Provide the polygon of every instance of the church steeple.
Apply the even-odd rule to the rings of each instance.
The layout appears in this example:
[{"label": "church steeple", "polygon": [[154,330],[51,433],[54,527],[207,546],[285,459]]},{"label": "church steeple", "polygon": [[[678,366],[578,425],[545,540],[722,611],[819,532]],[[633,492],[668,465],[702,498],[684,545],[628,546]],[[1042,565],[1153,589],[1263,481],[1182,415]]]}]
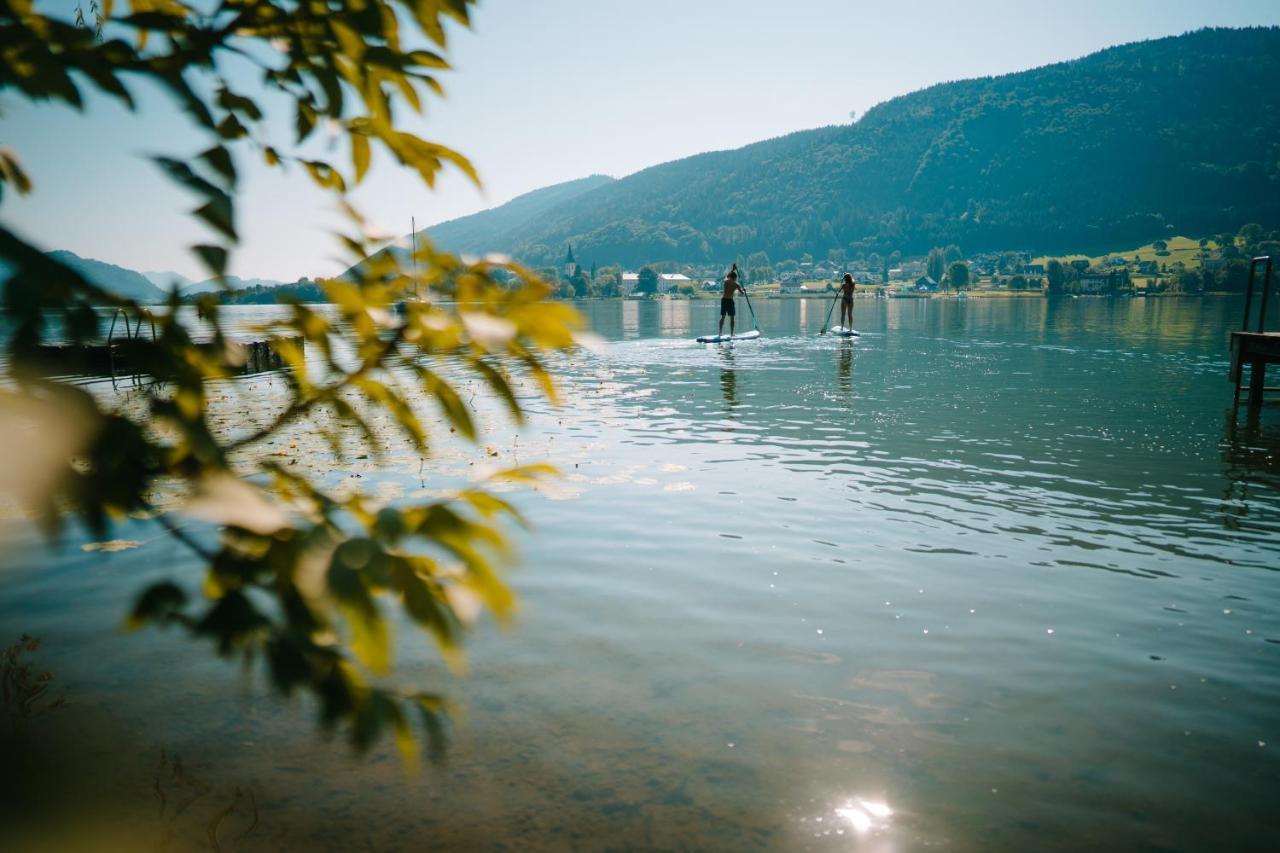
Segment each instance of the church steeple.
[{"label": "church steeple", "polygon": [[571,245],[570,243],[564,263],[564,270],[566,277],[571,277],[576,273],[578,266],[573,254]]}]

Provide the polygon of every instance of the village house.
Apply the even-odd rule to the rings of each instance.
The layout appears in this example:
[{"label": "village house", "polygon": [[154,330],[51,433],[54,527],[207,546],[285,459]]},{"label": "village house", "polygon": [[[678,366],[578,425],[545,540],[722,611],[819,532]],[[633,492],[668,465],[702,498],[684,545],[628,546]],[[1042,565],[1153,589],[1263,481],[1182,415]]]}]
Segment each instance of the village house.
[{"label": "village house", "polygon": [[663,293],[669,292],[682,285],[691,284],[692,280],[688,277],[682,274],[660,274],[658,284],[658,292]]}]

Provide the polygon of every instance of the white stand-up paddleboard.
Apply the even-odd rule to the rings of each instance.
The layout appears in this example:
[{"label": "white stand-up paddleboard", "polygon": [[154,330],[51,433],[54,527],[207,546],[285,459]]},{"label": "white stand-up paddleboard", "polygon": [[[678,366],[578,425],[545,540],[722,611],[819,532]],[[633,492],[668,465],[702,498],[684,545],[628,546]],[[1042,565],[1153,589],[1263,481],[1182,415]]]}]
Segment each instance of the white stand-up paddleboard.
[{"label": "white stand-up paddleboard", "polygon": [[861,334],[857,330],[845,328],[846,327],[838,326],[829,330],[829,333],[839,336],[846,337],[851,337],[858,336]]},{"label": "white stand-up paddleboard", "polygon": [[731,335],[715,335],[701,336],[696,339],[698,343],[715,343],[735,341],[750,340],[758,338],[761,334],[759,330],[752,330],[747,332]]}]

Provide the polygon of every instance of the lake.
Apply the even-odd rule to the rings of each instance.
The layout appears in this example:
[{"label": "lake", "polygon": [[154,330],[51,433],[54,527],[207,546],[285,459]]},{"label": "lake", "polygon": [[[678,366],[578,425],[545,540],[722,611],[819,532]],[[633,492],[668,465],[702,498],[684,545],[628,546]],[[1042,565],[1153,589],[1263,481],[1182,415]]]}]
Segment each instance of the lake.
[{"label": "lake", "polygon": [[[85,826],[162,833],[172,849],[207,848],[206,827],[240,790],[253,792],[256,823],[241,802],[222,827],[237,849],[771,849],[786,850],[1269,849],[1280,830],[1280,609],[1280,416],[1268,409],[1256,430],[1232,424],[1226,340],[1242,309],[1234,299],[1083,299],[858,300],[855,340],[821,336],[827,300],[757,301],[762,338],[730,346],[696,345],[691,337],[715,331],[715,302],[591,302],[580,305],[603,345],[563,360],[564,407],[539,406],[526,430],[490,432],[468,459],[552,460],[566,475],[541,493],[517,496],[532,524],[512,576],[522,609],[510,631],[484,624],[469,645],[470,675],[448,677],[428,645],[401,631],[400,679],[449,693],[463,708],[445,764],[407,775],[390,745],[362,759],[316,733],[313,708],[272,698],[256,680],[177,634],[119,632],[130,599],[149,578],[177,576],[196,589],[200,567],[153,525],[129,521],[113,534],[143,544],[117,553],[84,553],[75,538],[50,549],[23,535],[0,569],[0,640],[33,633],[71,706],[47,719],[51,739],[74,740],[66,771],[82,780]],[[433,483],[413,465],[362,466],[391,495]],[[440,478],[461,476],[469,463],[459,455]],[[175,820],[173,803],[206,788]],[[159,761],[184,760],[182,779]]]}]

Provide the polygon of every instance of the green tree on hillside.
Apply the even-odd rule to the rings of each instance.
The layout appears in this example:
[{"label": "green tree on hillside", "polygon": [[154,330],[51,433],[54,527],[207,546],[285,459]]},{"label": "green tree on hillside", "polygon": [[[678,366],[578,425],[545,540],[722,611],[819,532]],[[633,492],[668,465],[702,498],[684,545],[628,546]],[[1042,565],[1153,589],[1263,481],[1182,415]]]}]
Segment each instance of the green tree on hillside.
[{"label": "green tree on hillside", "polygon": [[1249,262],[1237,259],[1226,263],[1218,271],[1216,283],[1221,290],[1234,293],[1243,293],[1247,287]]},{"label": "green tree on hillside", "polygon": [[970,271],[968,265],[962,261],[956,261],[949,266],[947,272],[947,280],[951,288],[959,290],[965,289],[969,286],[970,280]]},{"label": "green tree on hillside", "polygon": [[1066,276],[1064,268],[1061,262],[1057,259],[1050,259],[1046,265],[1046,276],[1048,293],[1055,295],[1063,293],[1065,289],[1066,280]]},{"label": "green tree on hillside", "polygon": [[657,272],[651,266],[646,266],[639,270],[637,284],[634,290],[635,294],[657,294],[659,277]]},{"label": "green tree on hillside", "polygon": [[[398,119],[422,111],[424,99],[440,94],[447,26],[470,26],[469,0],[325,0],[319,3],[122,0],[104,6],[101,35],[20,1],[0,6],[0,87],[8,97],[81,109],[90,90],[132,111],[137,85],[164,89],[180,106],[186,126],[174,139],[201,138],[200,148],[152,158],[162,172],[198,200],[195,212],[207,235],[192,251],[213,277],[223,276],[240,237],[236,203],[249,157],[312,181],[346,215],[339,245],[360,270],[355,280],[322,281],[333,311],[319,312],[296,300],[261,330],[290,369],[275,380],[281,396],[274,402],[228,380],[245,361],[213,293],[199,299],[206,325],[194,325],[173,296],[164,312],[115,296],[1,225],[0,260],[11,274],[3,295],[9,343],[0,398],[0,435],[22,439],[40,464],[21,479],[16,496],[52,535],[72,516],[99,537],[127,516],[155,524],[206,568],[202,585],[176,573],[143,589],[128,617],[129,626],[164,625],[186,632],[224,657],[258,667],[282,695],[309,694],[325,729],[341,729],[357,749],[390,732],[407,756],[417,748],[412,723],[420,718],[437,746],[444,699],[422,686],[388,683],[394,659],[392,621],[435,641],[446,663],[458,665],[463,634],[478,610],[510,615],[514,597],[497,572],[510,550],[503,520],[519,517],[512,504],[484,481],[458,487],[447,496],[388,503],[361,489],[334,490],[275,450],[310,438],[328,450],[314,453],[339,468],[358,453],[380,458],[402,446],[427,459],[441,434],[477,441],[483,426],[459,392],[460,384],[489,390],[517,423],[524,417],[523,392],[555,397],[545,354],[572,346],[579,319],[571,309],[545,301],[550,286],[519,264],[465,261],[421,239],[412,265],[376,250],[373,233],[347,194],[364,180],[375,158],[400,165],[430,188],[450,168],[476,182],[475,170],[463,155],[405,129]],[[130,341],[129,364],[157,380],[126,401],[62,381],[44,362],[44,346],[55,334],[77,345],[100,341],[104,330],[95,306],[108,306],[155,334]],[[24,193],[32,189],[15,152],[0,148],[0,189]],[[244,60],[260,66],[254,89],[223,69]],[[494,473],[495,480],[526,483],[545,470],[529,466]]]},{"label": "green tree on hillside", "polygon": [[943,249],[936,247],[928,253],[926,260],[926,274],[936,282],[941,282],[945,271],[945,255]]},{"label": "green tree on hillside", "polygon": [[1262,226],[1256,223],[1250,223],[1241,227],[1238,234],[1240,240],[1247,249],[1253,246],[1261,239],[1264,233]]},{"label": "green tree on hillside", "polygon": [[620,296],[621,278],[621,268],[615,265],[601,268],[596,277],[596,285],[601,295],[606,296]]},{"label": "green tree on hillside", "polygon": [[768,255],[763,252],[757,252],[750,255],[746,260],[746,276],[744,283],[749,282],[758,284],[767,282],[772,280],[774,276],[773,269]]}]

